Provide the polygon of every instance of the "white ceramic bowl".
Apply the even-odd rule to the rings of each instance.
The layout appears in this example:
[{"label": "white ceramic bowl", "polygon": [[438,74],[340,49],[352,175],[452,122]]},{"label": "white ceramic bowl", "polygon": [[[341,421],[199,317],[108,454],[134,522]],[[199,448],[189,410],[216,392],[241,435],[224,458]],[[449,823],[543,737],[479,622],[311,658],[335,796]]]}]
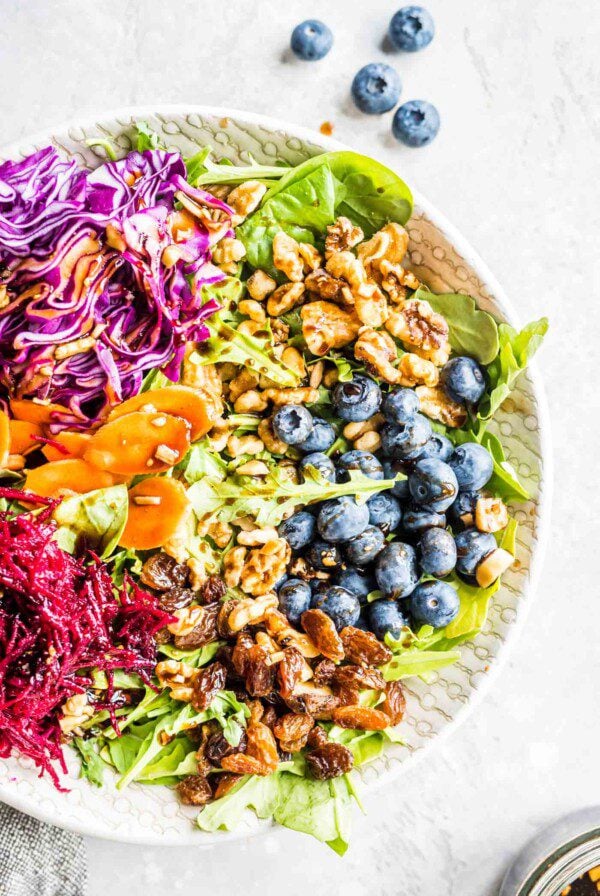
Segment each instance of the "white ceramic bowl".
[{"label": "white ceramic bowl", "polygon": [[[541,566],[552,479],[549,435],[545,397],[534,370],[528,370],[494,422],[510,460],[534,496],[531,501],[512,508],[519,524],[517,567],[505,576],[501,588],[493,598],[485,630],[474,642],[463,645],[461,661],[437,674],[432,685],[409,681],[408,713],[404,727],[406,746],[392,745],[379,759],[358,772],[366,787],[393,781],[461,722],[489,687],[525,619]],[[0,149],[0,158],[18,158],[52,142],[63,153],[92,168],[105,159],[102,148],[89,149],[88,138],[108,138],[125,152],[130,148],[131,122],[144,119],[170,147],[188,156],[209,142],[217,155],[239,162],[251,155],[261,163],[272,163],[277,159],[295,164],[316,153],[346,147],[311,131],[264,117],[226,109],[170,106],[157,109],[127,109],[83,122],[72,122]],[[133,785],[119,793],[111,780],[100,790],[77,778],[77,762],[73,760],[69,793],[58,793],[48,779],[40,779],[30,760],[20,757],[0,761],[0,799],[39,819],[86,834],[136,843],[211,845],[236,836],[245,835],[270,827],[249,814],[236,834],[203,834],[191,824],[194,813],[181,806],[170,788]],[[435,291],[468,293],[497,317],[519,325],[507,298],[488,268],[457,230],[427,201],[415,192],[415,211],[408,225],[411,264],[417,275]]]}]

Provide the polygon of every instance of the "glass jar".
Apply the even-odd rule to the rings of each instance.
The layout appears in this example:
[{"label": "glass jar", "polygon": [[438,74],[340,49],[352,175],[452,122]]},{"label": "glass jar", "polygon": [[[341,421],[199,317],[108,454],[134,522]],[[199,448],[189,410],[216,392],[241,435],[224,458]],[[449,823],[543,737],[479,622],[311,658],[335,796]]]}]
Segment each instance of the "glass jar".
[{"label": "glass jar", "polygon": [[584,809],[563,817],[529,841],[507,872],[498,896],[559,896],[565,888],[586,871],[600,864],[600,805]]}]

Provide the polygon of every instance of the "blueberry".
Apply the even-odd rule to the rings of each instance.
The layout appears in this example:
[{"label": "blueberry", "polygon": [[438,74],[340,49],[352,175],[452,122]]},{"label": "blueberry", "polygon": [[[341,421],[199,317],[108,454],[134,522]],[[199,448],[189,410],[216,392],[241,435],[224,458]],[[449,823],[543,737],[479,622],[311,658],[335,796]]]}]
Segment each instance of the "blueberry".
[{"label": "blueberry", "polygon": [[430,422],[420,414],[416,414],[414,418],[406,424],[385,424],[381,429],[382,449],[384,454],[397,460],[404,460],[417,457],[431,436],[432,432]]},{"label": "blueberry", "polygon": [[301,511],[294,514],[279,525],[277,534],[286,539],[292,550],[297,551],[301,550],[309,544],[314,537],[316,529],[316,521],[312,514],[306,511]]},{"label": "blueberry", "polygon": [[335,583],[354,594],[359,600],[361,604],[365,603],[368,594],[376,589],[376,584],[371,575],[354,567],[348,567],[338,574]]},{"label": "blueberry", "polygon": [[273,417],[273,428],[277,436],[288,445],[296,445],[305,441],[313,430],[313,419],[309,411],[301,405],[287,404],[278,409]]},{"label": "blueberry", "polygon": [[332,586],[321,596],[314,603],[315,608],[320,609],[330,617],[334,623],[338,631],[349,625],[355,625],[359,618],[360,614],[360,604],[358,599],[354,594],[339,586]]},{"label": "blueberry", "polygon": [[457,558],[457,549],[453,536],[447,530],[440,528],[431,528],[424,532],[418,544],[418,555],[422,571],[427,574],[442,578],[449,574],[455,567]]},{"label": "blueberry", "polygon": [[457,403],[476,404],[481,398],[485,389],[485,380],[484,373],[480,365],[473,358],[462,356],[449,360],[442,369],[440,376],[440,382],[444,390],[451,399]]},{"label": "blueberry", "polygon": [[416,552],[412,546],[401,542],[393,542],[385,547],[378,556],[375,563],[375,575],[379,588],[385,597],[396,599],[408,596],[414,589],[419,579],[417,564]]},{"label": "blueberry", "polygon": [[361,534],[353,538],[344,548],[346,559],[351,563],[360,566],[364,566],[374,560],[384,547],[385,543],[385,538],[383,532],[375,526],[369,525]]},{"label": "blueberry", "polygon": [[335,412],[342,420],[350,422],[361,422],[370,418],[378,411],[382,400],[381,390],[375,381],[368,377],[356,374],[351,381],[337,383],[332,390],[331,399]]},{"label": "blueberry", "polygon": [[454,471],[461,490],[470,491],[477,490],[486,485],[493,473],[493,460],[488,451],[478,443],[469,442],[459,446],[455,449],[448,462]]},{"label": "blueberry", "polygon": [[450,466],[437,458],[427,457],[417,462],[414,469],[409,475],[408,479],[410,492],[414,501],[420,505],[437,512],[444,512],[454,501],[458,492],[458,484],[454,472]]},{"label": "blueberry", "polygon": [[369,512],[366,504],[357,504],[354,498],[350,496],[342,496],[323,503],[318,513],[317,526],[319,533],[326,541],[335,543],[348,541],[363,532],[369,521]]},{"label": "blueberry", "polygon": [[275,583],[274,588],[274,589],[277,593],[281,587],[289,580],[290,576],[286,573]]},{"label": "blueberry", "polygon": [[404,532],[410,535],[420,535],[425,531],[432,528],[445,528],[446,524],[446,518],[444,514],[419,507],[409,507],[403,510],[403,517],[402,524]]},{"label": "blueberry", "polygon": [[319,417],[313,417],[313,428],[307,439],[297,444],[296,447],[302,451],[307,452],[325,452],[332,446],[336,438],[335,430],[331,424]]},{"label": "blueberry", "polygon": [[330,581],[316,578],[312,578],[309,583],[311,591],[311,606],[313,609],[316,605],[316,600],[328,590],[331,586]]},{"label": "blueberry", "polygon": [[314,452],[303,457],[299,464],[299,468],[303,473],[306,467],[310,466],[315,468],[324,478],[330,482],[336,482],[336,472],[334,464],[328,456],[321,452]]},{"label": "blueberry", "polygon": [[360,450],[352,450],[341,455],[337,461],[338,478],[340,482],[350,481],[349,471],[354,471],[362,473],[363,475],[376,480],[380,480],[384,478],[384,474],[382,464],[372,453]]},{"label": "blueberry", "polygon": [[420,404],[418,396],[414,390],[407,388],[398,388],[387,395],[383,403],[382,412],[387,422],[399,425],[406,424],[413,420],[419,409]]},{"label": "blueberry", "polygon": [[398,101],[401,91],[401,80],[395,69],[385,63],[371,63],[360,69],[354,77],[351,88],[352,97],[356,105],[363,113],[372,114],[381,114],[392,109]]},{"label": "blueberry", "polygon": [[419,454],[419,460],[428,457],[433,457],[438,458],[442,461],[447,462],[454,450],[452,442],[445,436],[441,434],[433,432],[431,436]]},{"label": "blueberry", "polygon": [[396,530],[400,524],[402,516],[402,511],[398,499],[388,492],[382,492],[371,497],[367,502],[367,506],[369,509],[369,520],[371,525],[376,526],[381,529],[384,534],[388,534]]},{"label": "blueberry", "polygon": [[432,41],[435,31],[433,18],[428,11],[419,6],[408,6],[402,8],[395,13],[390,22],[388,33],[391,44],[397,49],[407,52],[413,52],[423,49]]},{"label": "blueberry", "polygon": [[477,564],[495,549],[497,545],[494,536],[490,533],[482,533],[475,529],[468,529],[455,535],[457,553],[456,572],[467,581],[473,581]]},{"label": "blueberry", "polygon": [[368,608],[368,619],[371,631],[381,640],[384,640],[385,634],[390,633],[393,638],[399,638],[402,628],[408,625],[408,621],[401,611],[397,603],[392,600],[386,600],[380,599],[370,604]]},{"label": "blueberry", "polygon": [[474,517],[477,500],[480,496],[480,492],[470,491],[459,491],[458,495],[448,512],[448,518],[455,532],[474,526]]},{"label": "blueberry", "polygon": [[[409,500],[410,496],[407,478],[399,481],[388,492],[402,502]],[[394,479],[401,470],[398,463],[386,459],[382,461],[385,479]]]},{"label": "blueberry", "polygon": [[300,579],[292,578],[287,581],[280,589],[278,593],[279,607],[291,623],[295,624],[299,623],[301,614],[310,608],[312,594],[309,584]]},{"label": "blueberry", "polygon": [[309,19],[296,26],[292,32],[290,46],[295,55],[301,59],[308,61],[320,60],[330,51],[333,43],[333,35],[328,26],[318,20]]},{"label": "blueberry", "polygon": [[305,553],[305,558],[310,565],[316,569],[324,571],[330,571],[341,566],[342,560],[341,552],[337,546],[328,542],[317,539],[312,542]]},{"label": "blueberry", "polygon": [[406,145],[412,147],[420,147],[431,143],[439,131],[440,123],[439,113],[434,105],[422,100],[412,100],[399,107],[394,116],[392,123],[392,131],[395,138]]},{"label": "blueberry", "polygon": [[412,594],[410,600],[410,609],[413,619],[418,622],[438,628],[442,628],[448,624],[457,616],[460,606],[460,600],[456,591],[449,583],[433,580],[429,580],[419,584]]}]

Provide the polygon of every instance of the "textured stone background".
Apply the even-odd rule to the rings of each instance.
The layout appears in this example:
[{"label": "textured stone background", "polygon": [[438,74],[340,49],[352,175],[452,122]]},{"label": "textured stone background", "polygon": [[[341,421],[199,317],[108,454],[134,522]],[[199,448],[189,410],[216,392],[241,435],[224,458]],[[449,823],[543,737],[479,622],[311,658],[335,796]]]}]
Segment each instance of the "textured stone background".
[{"label": "textured stone background", "polygon": [[[366,798],[367,817],[357,818],[353,843],[344,861],[304,838],[285,831],[213,851],[141,848],[89,840],[90,896],[156,896],[177,892],[231,894],[375,893],[384,896],[493,896],[509,858],[542,823],[598,798],[597,744],[600,740],[598,707],[600,603],[592,559],[598,550],[597,443],[600,432],[596,360],[599,346],[600,304],[598,152],[600,148],[600,11],[594,0],[579,0],[568,8],[558,0],[498,0],[427,0],[439,29],[434,43],[420,55],[392,57],[404,80],[403,99],[422,97],[437,103],[443,126],[436,143],[423,150],[406,150],[390,138],[390,115],[372,119],[355,113],[348,97],[349,82],[359,65],[387,58],[380,41],[396,5],[389,0],[302,2],[298,0],[231,0],[224,5],[203,0],[105,0],[101,4],[74,0],[1,0],[0,107],[3,143],[66,119],[126,105],[174,102],[211,103],[271,114],[315,128],[329,119],[338,138],[393,165],[451,218],[481,253],[508,290],[522,321],[548,313],[553,330],[539,361],[549,394],[554,435],[556,476],[552,539],[539,592],[523,633],[495,690],[452,739],[391,787]],[[336,48],[324,62],[306,65],[290,59],[286,48],[292,25],[312,14],[325,19],[335,31]]]}]

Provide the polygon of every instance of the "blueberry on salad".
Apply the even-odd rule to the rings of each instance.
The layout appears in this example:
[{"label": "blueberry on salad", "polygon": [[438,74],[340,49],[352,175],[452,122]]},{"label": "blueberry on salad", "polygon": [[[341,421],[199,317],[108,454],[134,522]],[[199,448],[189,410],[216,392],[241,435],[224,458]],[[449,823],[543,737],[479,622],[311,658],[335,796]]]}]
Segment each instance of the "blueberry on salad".
[{"label": "blueberry on salad", "polygon": [[309,436],[313,429],[313,419],[309,411],[301,405],[287,404],[277,410],[273,417],[273,428],[276,434],[281,440],[289,445],[298,445],[305,441]]},{"label": "blueberry on salad", "polygon": [[312,595],[310,585],[303,580],[291,578],[282,585],[278,592],[279,607],[291,623],[298,624],[302,613],[310,608],[311,600]]},{"label": "blueberry on salad", "polygon": [[309,545],[313,539],[316,531],[316,521],[314,516],[308,511],[298,511],[279,525],[278,529],[278,533],[281,537],[286,539],[292,550],[299,551]]},{"label": "blueberry on salad", "polygon": [[313,604],[314,608],[321,610],[331,618],[339,631],[347,626],[354,626],[359,617],[361,608],[358,598],[354,594],[342,587],[333,585],[325,593],[317,598]]},{"label": "blueberry on salad", "polygon": [[432,433],[430,421],[418,412],[407,424],[385,424],[381,431],[382,449],[385,455],[396,460],[409,460],[417,457],[430,439]]},{"label": "blueberry on salad", "polygon": [[356,373],[351,380],[346,382],[338,382],[334,387],[331,394],[331,400],[336,415],[346,422],[361,422],[369,419],[379,410],[382,399],[381,389],[373,379]]},{"label": "blueberry on salad", "polygon": [[440,117],[436,107],[432,104],[423,100],[414,100],[403,104],[395,112],[392,123],[392,131],[395,138],[409,147],[422,147],[432,142],[438,133],[440,125]]},{"label": "blueberry on salad", "polygon": [[479,563],[493,551],[496,550],[497,545],[494,536],[490,533],[480,532],[475,529],[468,529],[456,534],[455,539],[457,554],[456,569],[458,574],[468,582],[473,582],[476,570]]},{"label": "blueberry on salad", "polygon": [[436,580],[428,580],[419,584],[410,596],[410,612],[413,619],[419,623],[430,625],[435,628],[443,628],[455,619],[460,609],[460,601],[456,590],[448,583]]},{"label": "blueberry on salad", "polygon": [[474,526],[475,518],[475,512],[477,501],[481,493],[474,491],[459,491],[456,500],[449,509],[447,515],[452,527],[455,532],[461,531],[466,528],[470,528]]},{"label": "blueberry on salad", "polygon": [[375,526],[369,525],[358,535],[352,539],[345,545],[344,550],[347,561],[356,566],[365,566],[374,560],[384,547],[385,543],[385,538],[383,532]]},{"label": "blueberry on salad", "polygon": [[379,588],[386,598],[396,599],[406,597],[410,594],[415,587],[419,579],[417,560],[415,549],[410,545],[400,542],[392,542],[385,547],[377,557],[375,565],[375,575]]},{"label": "blueberry on salad", "polygon": [[336,463],[339,482],[350,481],[350,472],[354,471],[362,473],[366,477],[378,480],[385,478],[381,462],[370,452],[355,449],[345,453],[340,456]]},{"label": "blueberry on salad", "polygon": [[413,389],[405,388],[398,388],[388,393],[383,403],[382,410],[384,416],[387,422],[399,425],[404,425],[410,423],[419,411],[420,404],[419,399],[416,393]]},{"label": "blueberry on salad", "polygon": [[366,603],[367,595],[377,589],[374,577],[367,572],[352,566],[348,566],[336,576],[336,584],[350,592],[356,596],[361,604]]},{"label": "blueberry on salad", "polygon": [[336,434],[333,427],[330,423],[319,417],[313,417],[313,428],[306,439],[296,444],[296,447],[300,450],[307,453],[318,452],[326,452],[334,443],[336,438]]},{"label": "blueberry on salad", "polygon": [[390,22],[388,32],[389,39],[394,48],[407,52],[417,52],[430,44],[434,36],[435,28],[433,19],[429,12],[421,6],[411,5],[402,8],[395,13]]},{"label": "blueberry on salad", "polygon": [[299,469],[304,473],[308,467],[312,467],[326,479],[331,482],[335,482],[336,478],[336,470],[333,461],[327,455],[322,452],[316,452],[306,455],[299,461]]},{"label": "blueberry on salad", "polygon": [[[383,458],[382,463],[385,480],[395,479],[400,474],[405,475],[402,462],[397,461],[393,461],[387,458]],[[388,493],[395,497],[400,501],[405,501],[409,499],[410,495],[407,478],[398,479]]]},{"label": "blueberry on salad", "polygon": [[332,48],[333,42],[333,34],[327,25],[317,19],[308,19],[296,26],[292,32],[290,44],[293,52],[299,58],[306,61],[315,61],[324,58]]},{"label": "blueberry on salad", "polygon": [[482,445],[470,441],[457,447],[447,462],[454,472],[460,489],[466,491],[473,491],[483,488],[491,478],[493,471],[493,460],[490,454]]},{"label": "blueberry on salad", "polygon": [[423,532],[418,544],[418,557],[422,572],[439,578],[443,578],[451,573],[456,566],[457,554],[457,549],[455,541],[451,533],[444,528],[434,527]]},{"label": "blueberry on salad", "polygon": [[394,68],[384,63],[371,63],[360,69],[354,77],[351,88],[352,97],[359,110],[367,114],[382,114],[392,109],[398,101],[402,87],[400,77]]},{"label": "blueberry on salad", "polygon": [[330,572],[334,571],[342,565],[342,555],[338,546],[327,541],[319,539],[314,539],[308,547],[304,555],[308,563],[313,567],[318,570]]},{"label": "blueberry on salad", "polygon": [[317,517],[317,526],[319,533],[327,542],[338,543],[348,541],[363,532],[369,523],[369,511],[366,504],[358,504],[354,498],[349,496],[339,496],[341,497],[327,501],[322,504]]},{"label": "blueberry on salad", "polygon": [[426,508],[410,505],[403,510],[402,529],[408,535],[412,536],[419,535],[427,529],[446,526],[446,518],[445,514]]},{"label": "blueberry on salad", "polygon": [[442,369],[440,376],[440,382],[443,388],[452,400],[458,403],[477,404],[480,400],[485,390],[485,378],[481,366],[472,358],[465,356],[461,356],[449,360]]},{"label": "blueberry on salad", "polygon": [[369,511],[369,520],[371,525],[376,526],[381,529],[384,534],[388,534],[394,531],[399,527],[402,516],[402,509],[399,501],[392,493],[386,492],[382,492],[368,499],[367,504]]},{"label": "blueberry on salad", "polygon": [[396,639],[400,636],[402,628],[408,626],[408,619],[401,611],[397,602],[393,600],[380,599],[375,601],[368,606],[367,613],[370,628],[379,639],[383,641],[387,634]]},{"label": "blueberry on salad", "polygon": [[442,434],[434,432],[419,453],[418,458],[419,460],[426,457],[437,458],[442,461],[447,462],[454,450],[454,446],[450,440]]},{"label": "blueberry on salad", "polygon": [[437,458],[429,457],[417,461],[413,470],[408,477],[409,487],[412,498],[419,505],[440,513],[446,511],[454,501],[458,492],[458,484],[456,476],[452,468],[447,464]]}]

